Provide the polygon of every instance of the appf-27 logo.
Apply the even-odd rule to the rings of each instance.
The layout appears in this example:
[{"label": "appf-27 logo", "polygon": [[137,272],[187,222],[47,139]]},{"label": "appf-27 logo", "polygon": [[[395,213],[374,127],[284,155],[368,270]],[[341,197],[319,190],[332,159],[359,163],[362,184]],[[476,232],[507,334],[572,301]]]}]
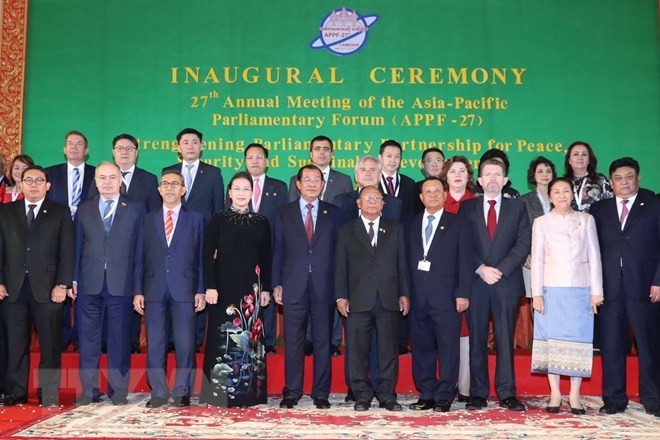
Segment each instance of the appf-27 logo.
[{"label": "appf-27 logo", "polygon": [[332,10],[321,22],[319,36],[311,42],[310,48],[315,49],[320,49],[324,48],[337,55],[344,56],[353,54],[360,50],[366,43],[369,28],[377,22],[379,17],[376,15],[361,15],[355,10],[347,9],[343,6],[341,10]]}]

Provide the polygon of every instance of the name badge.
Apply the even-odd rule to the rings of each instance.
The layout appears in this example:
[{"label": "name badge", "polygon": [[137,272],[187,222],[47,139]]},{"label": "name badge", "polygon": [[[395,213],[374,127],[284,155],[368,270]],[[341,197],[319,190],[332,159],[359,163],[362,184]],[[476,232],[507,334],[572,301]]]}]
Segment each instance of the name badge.
[{"label": "name badge", "polygon": [[429,272],[427,271],[430,271],[431,263],[430,261],[424,260],[420,260],[418,263],[418,265],[417,270]]}]

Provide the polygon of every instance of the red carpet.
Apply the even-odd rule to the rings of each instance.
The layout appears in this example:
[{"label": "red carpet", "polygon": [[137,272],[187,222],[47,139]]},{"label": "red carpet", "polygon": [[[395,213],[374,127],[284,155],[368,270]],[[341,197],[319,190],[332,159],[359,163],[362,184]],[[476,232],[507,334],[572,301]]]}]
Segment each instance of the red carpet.
[{"label": "red carpet", "polygon": [[[518,395],[544,395],[549,393],[546,375],[530,374],[531,356],[528,351],[518,351],[515,357]],[[73,395],[80,387],[78,372],[78,353],[65,353],[63,356],[62,393]],[[268,390],[270,395],[279,395],[284,385],[284,354],[270,354],[268,358]],[[132,355],[132,366],[130,392],[149,392],[146,377],[146,355],[142,354]],[[411,355],[404,355],[399,357],[400,363],[399,379],[397,386],[397,392],[407,394],[413,394],[417,392],[413,382],[411,371]],[[593,375],[591,379],[584,379],[582,387],[582,394],[597,396],[601,395],[601,357],[594,357]],[[333,371],[331,393],[346,393],[346,387],[344,380],[344,360],[343,356],[332,357],[333,365]],[[631,398],[638,397],[637,357],[628,357],[628,391]],[[311,389],[312,357],[306,357],[304,392],[309,393]],[[31,398],[35,394],[36,370],[32,372],[30,383],[31,389]],[[491,383],[492,385],[495,368],[495,355],[490,355],[490,363]],[[33,370],[38,365],[39,354],[32,352],[31,363]],[[201,374],[197,374],[195,392],[199,392],[201,380]],[[168,366],[175,366],[174,356],[170,355]],[[196,363],[201,366],[203,361],[203,355],[199,354]],[[102,356],[102,366],[105,366],[105,356]],[[564,382],[568,387],[568,379]],[[490,394],[495,394],[493,388]]]}]

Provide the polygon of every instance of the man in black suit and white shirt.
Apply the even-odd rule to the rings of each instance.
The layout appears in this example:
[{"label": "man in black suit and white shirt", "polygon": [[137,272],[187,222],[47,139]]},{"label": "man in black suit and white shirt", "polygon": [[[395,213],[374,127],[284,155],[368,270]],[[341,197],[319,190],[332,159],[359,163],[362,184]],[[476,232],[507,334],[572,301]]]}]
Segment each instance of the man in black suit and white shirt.
[{"label": "man in black suit and white shirt", "polygon": [[8,205],[2,205],[0,216],[0,299],[3,303],[2,310],[8,332],[8,344],[7,395],[2,402],[5,407],[26,403],[28,389],[30,332],[33,321],[39,334],[41,355],[38,377],[41,404],[45,407],[57,406],[60,381],[61,354],[62,304],[72,283],[75,246],[74,231],[69,209],[45,198],[50,186],[46,172],[40,166],[30,166],[23,172],[22,179],[25,199]]},{"label": "man in black suit and white shirt", "polygon": [[[362,189],[357,203],[361,213],[360,218],[345,223],[339,230],[337,237],[335,262],[335,295],[339,312],[347,319],[347,339],[350,347],[349,360],[351,387],[356,399],[355,411],[368,411],[375,392],[381,407],[391,411],[401,411],[402,407],[396,400],[395,386],[398,376],[397,338],[400,313],[407,315],[409,308],[409,281],[403,228],[400,223],[386,221],[380,217],[384,195],[378,188],[370,186]],[[369,361],[372,332],[376,329],[378,345],[379,375],[375,391],[369,379]]]},{"label": "man in black suit and white shirt", "polygon": [[502,162],[495,160],[486,160],[481,163],[479,182],[484,190],[483,196],[463,202],[459,215],[466,224],[474,241],[473,252],[475,256],[473,266],[475,275],[468,317],[470,332],[470,401],[465,405],[468,410],[485,409],[490,389],[487,346],[489,317],[492,312],[497,350],[497,365],[495,379],[495,388],[500,401],[500,406],[509,410],[522,411],[526,408],[516,397],[513,343],[520,298],[525,293],[522,272],[522,263],[529,253],[531,246],[531,228],[525,205],[522,200],[503,197],[502,191],[507,181],[506,168]]}]

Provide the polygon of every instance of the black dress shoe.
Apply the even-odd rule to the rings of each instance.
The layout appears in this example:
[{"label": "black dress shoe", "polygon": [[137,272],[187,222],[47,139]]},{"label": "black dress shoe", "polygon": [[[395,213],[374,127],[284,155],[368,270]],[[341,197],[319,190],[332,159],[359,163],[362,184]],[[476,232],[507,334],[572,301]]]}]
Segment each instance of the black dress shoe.
[{"label": "black dress shoe", "polygon": [[147,401],[145,407],[148,408],[158,408],[167,405],[168,401],[168,398],[152,397],[151,399]]},{"label": "black dress shoe", "polygon": [[470,398],[470,396],[457,393],[457,401],[461,403],[465,403],[469,402]]},{"label": "black dress shoe", "polygon": [[583,407],[581,408],[572,407],[569,401],[569,407],[572,414],[577,415],[582,415],[586,414],[586,410]]},{"label": "black dress shoe", "polygon": [[132,344],[131,347],[131,354],[137,354],[141,353],[140,346],[139,344]]},{"label": "black dress shoe", "polygon": [[280,408],[286,408],[290,409],[297,405],[298,401],[292,397],[291,396],[287,396],[283,398],[283,399],[280,403]]},{"label": "black dress shoe", "polygon": [[127,404],[128,402],[127,398],[125,396],[121,396],[113,395],[111,399],[112,404],[116,406],[122,406]]},{"label": "black dress shoe", "polygon": [[304,352],[305,356],[311,356],[313,353],[313,345],[311,341],[306,341],[304,345]]},{"label": "black dress shoe", "polygon": [[379,405],[380,408],[384,408],[389,411],[402,411],[402,406],[395,400],[389,400],[384,402],[380,402]]},{"label": "black dress shoe", "polygon": [[365,399],[360,399],[355,403],[354,408],[355,411],[368,411],[371,406],[371,402]]},{"label": "black dress shoe", "polygon": [[2,402],[2,406],[9,407],[15,406],[18,405],[27,404],[27,396],[23,396],[19,397],[18,396],[14,396],[10,394],[11,395],[6,395],[3,401]]},{"label": "black dress shoe", "polygon": [[341,354],[341,353],[337,345],[331,344],[331,355],[334,356],[340,356]]},{"label": "black dress shoe", "polygon": [[93,398],[86,395],[81,395],[76,399],[77,400],[73,403],[78,406],[84,406],[88,405],[92,403],[97,403],[101,402],[101,398],[97,397]]},{"label": "black dress shoe", "polygon": [[622,409],[611,404],[606,404],[599,409],[599,413],[609,415],[613,415],[618,413],[622,413],[626,410],[624,409],[626,408]]},{"label": "black dress shoe", "polygon": [[272,354],[276,353],[274,346],[270,345],[266,345],[265,348],[265,353],[267,354],[274,353]]},{"label": "black dress shoe", "polygon": [[174,396],[173,399],[173,406],[178,407],[187,407],[191,406],[190,397],[188,396]]},{"label": "black dress shoe", "polygon": [[434,401],[432,400],[419,399],[418,401],[409,405],[409,409],[414,410],[426,410],[433,409],[434,407]]},{"label": "black dress shoe", "polygon": [[[167,350],[169,353],[173,353],[175,350],[174,344],[171,342],[169,342],[168,345]],[[194,351],[197,352],[197,350]]]},{"label": "black dress shoe", "polygon": [[655,418],[656,417],[659,417],[660,419],[660,407],[658,407],[654,413]]},{"label": "black dress shoe", "polygon": [[347,394],[344,400],[346,402],[356,401],[355,397],[351,389],[349,388],[347,392]]},{"label": "black dress shoe", "polygon": [[316,397],[312,399],[314,404],[318,409],[329,409],[331,406],[327,398],[323,397]]},{"label": "black dress shoe", "polygon": [[102,343],[101,348],[101,353],[103,354],[107,354],[107,345],[106,343]]},{"label": "black dress shoe", "polygon": [[513,396],[511,396],[500,401],[500,407],[513,411],[523,411],[526,409],[524,405],[517,398]]},{"label": "black dress shoe", "polygon": [[483,409],[487,407],[487,403],[486,399],[479,397],[470,397],[470,401],[466,403],[465,409],[468,410],[479,410]]},{"label": "black dress shoe", "polygon": [[435,403],[434,410],[436,412],[449,412],[451,407],[451,402],[450,402],[446,400],[440,400]]}]

